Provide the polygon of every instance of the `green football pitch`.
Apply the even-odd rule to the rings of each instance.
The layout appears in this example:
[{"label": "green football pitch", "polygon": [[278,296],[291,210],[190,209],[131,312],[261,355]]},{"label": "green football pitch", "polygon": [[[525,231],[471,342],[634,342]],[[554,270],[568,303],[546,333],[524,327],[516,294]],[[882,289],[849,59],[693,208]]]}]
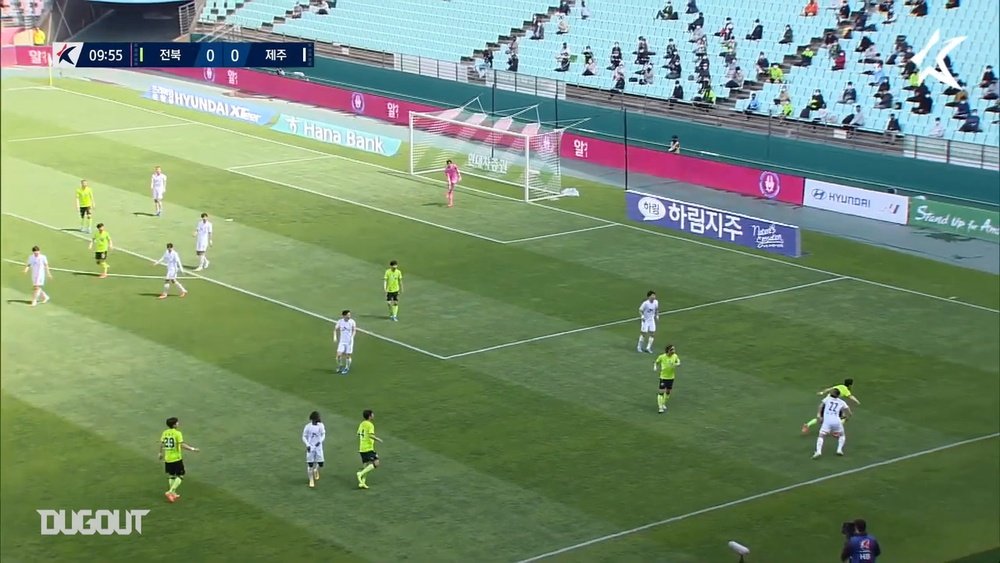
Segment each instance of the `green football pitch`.
[{"label": "green football pitch", "polygon": [[[843,520],[867,517],[890,562],[995,561],[1000,540],[1000,380],[998,367],[1000,289],[997,277],[806,232],[806,258],[787,261],[626,223],[622,190],[565,178],[583,197],[527,205],[513,188],[471,179],[448,210],[438,179],[414,179],[405,173],[406,156],[383,158],[158,104],[117,86],[64,79],[49,87],[22,77],[3,80],[2,139],[2,553],[4,561],[415,561],[510,562],[531,560],[711,562],[736,560],[725,544],[734,539],[751,547],[754,562],[835,561]],[[816,412],[818,390],[853,376],[860,404],[848,426],[847,456],[810,459],[816,441],[798,430]],[[140,536],[41,536],[37,509],[150,509]],[[653,356],[636,353],[637,308],[649,288],[658,291],[663,312],[656,347],[673,342],[683,360],[668,414],[657,415]],[[184,280],[190,295],[159,300],[163,270],[150,263],[173,241],[188,264],[194,261],[192,231],[201,211],[216,224],[211,267]],[[156,441],[168,416],[179,416],[186,440],[202,449],[185,457],[189,474],[176,504],[166,504]],[[96,190],[96,217],[112,233],[111,278],[99,279],[74,207],[74,190],[82,177]],[[310,411],[319,409],[328,428],[325,471],[315,490],[307,488],[301,432]],[[382,465],[359,491],[356,427],[364,408],[375,410]],[[361,329],[350,375],[335,374],[331,322],[348,307]],[[50,304],[29,308],[30,284],[20,266],[37,243],[55,267]],[[398,323],[387,320],[381,275],[392,258],[406,273]],[[156,164],[170,177],[164,217],[152,217],[148,176]]]}]

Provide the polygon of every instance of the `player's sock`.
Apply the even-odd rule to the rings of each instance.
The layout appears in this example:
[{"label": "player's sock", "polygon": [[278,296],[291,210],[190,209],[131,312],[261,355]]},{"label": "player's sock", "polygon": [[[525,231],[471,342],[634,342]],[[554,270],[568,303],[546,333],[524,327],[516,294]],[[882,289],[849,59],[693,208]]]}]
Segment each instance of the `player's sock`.
[{"label": "player's sock", "polygon": [[182,294],[187,293],[187,291],[184,287],[180,282],[175,282],[176,285],[179,290]]},{"label": "player's sock", "polygon": [[644,336],[640,335],[638,341],[637,345],[637,349],[640,350],[642,349],[643,337]]},{"label": "player's sock", "polygon": [[163,295],[165,295],[169,292],[170,284],[166,283],[164,285],[163,291]]},{"label": "player's sock", "polygon": [[367,474],[374,470],[375,470],[375,466],[370,464],[364,467],[359,473],[359,478],[365,482]]},{"label": "player's sock", "polygon": [[110,268],[110,267],[109,263],[105,262],[102,262],[102,268],[105,274],[106,273],[107,273]]},{"label": "player's sock", "polygon": [[397,305],[392,305],[391,310],[392,308],[392,315],[393,317],[397,317],[398,315],[399,306]]},{"label": "player's sock", "polygon": [[845,435],[841,435],[838,439],[838,443],[837,450],[838,453],[842,453],[843,451],[844,446],[846,442],[846,437]]},{"label": "player's sock", "polygon": [[817,440],[816,445],[816,449],[815,453],[816,455],[820,455],[822,451],[824,441],[824,437],[818,437]]},{"label": "player's sock", "polygon": [[172,494],[176,494],[177,489],[178,489],[182,482],[182,478],[178,477],[174,477],[170,482],[170,487],[168,492]]},{"label": "player's sock", "polygon": [[816,425],[818,421],[817,418],[813,418],[806,423],[806,428],[810,428]]},{"label": "player's sock", "polygon": [[657,395],[657,403],[659,408],[662,409],[664,408],[666,400],[665,399],[665,395],[661,393]]},{"label": "player's sock", "polygon": [[393,315],[393,306],[391,303],[387,303],[388,313],[389,311],[389,316],[392,317]]},{"label": "player's sock", "polygon": [[312,483],[314,479],[314,471],[313,467],[312,467],[307,464],[307,475],[310,483]]},{"label": "player's sock", "polygon": [[652,351],[652,350],[654,338],[653,337],[649,337],[647,341],[646,348],[647,353]]}]

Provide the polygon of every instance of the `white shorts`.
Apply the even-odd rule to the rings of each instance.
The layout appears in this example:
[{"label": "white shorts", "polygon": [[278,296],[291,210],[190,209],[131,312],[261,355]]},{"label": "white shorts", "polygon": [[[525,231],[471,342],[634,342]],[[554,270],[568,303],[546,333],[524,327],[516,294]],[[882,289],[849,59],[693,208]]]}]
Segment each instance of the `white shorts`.
[{"label": "white shorts", "polygon": [[820,435],[824,436],[832,434],[835,435],[845,435],[844,428],[842,421],[824,421],[820,430]]},{"label": "white shorts", "polygon": [[196,241],[196,252],[203,253],[207,252],[209,246],[207,240],[203,241],[198,240],[200,241]]},{"label": "white shorts", "polygon": [[152,190],[152,198],[154,201],[158,201],[162,200],[165,194],[165,190]]},{"label": "white shorts", "polygon": [[337,350],[337,354],[353,354],[353,340],[343,340],[338,342]]},{"label": "white shorts", "polygon": [[641,332],[646,333],[654,333],[656,330],[656,320],[642,320],[641,323]]},{"label": "white shorts", "polygon": [[312,447],[306,454],[306,463],[324,463],[324,458],[323,449],[321,445],[320,447]]},{"label": "white shorts", "polygon": [[46,278],[44,274],[41,274],[37,276],[33,276],[32,282],[33,286],[37,287],[41,287],[45,285]]},{"label": "white shorts", "polygon": [[176,280],[178,273],[179,269],[175,267],[168,267],[166,274],[165,279],[170,280]]}]

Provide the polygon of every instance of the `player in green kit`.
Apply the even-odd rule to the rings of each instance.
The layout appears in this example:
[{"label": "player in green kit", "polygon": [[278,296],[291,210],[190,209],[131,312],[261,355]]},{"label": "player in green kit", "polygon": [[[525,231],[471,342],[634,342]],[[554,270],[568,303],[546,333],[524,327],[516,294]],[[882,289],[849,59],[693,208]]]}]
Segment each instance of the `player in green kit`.
[{"label": "player in green kit", "polygon": [[667,408],[666,404],[670,397],[676,375],[676,368],[681,364],[680,359],[676,352],[675,346],[671,345],[667,345],[663,354],[657,357],[654,363],[654,372],[659,372],[659,386],[657,400],[658,408],[658,412],[662,413],[666,412]]},{"label": "player in green kit", "polygon": [[363,469],[357,473],[358,487],[362,489],[368,489],[366,478],[367,474],[375,470],[379,465],[379,459],[374,447],[375,443],[383,441],[375,435],[375,428],[373,423],[374,417],[373,410],[363,410],[363,420],[360,424],[358,430],[360,456],[363,464]]},{"label": "player in green kit", "polygon": [[[851,399],[856,405],[860,405],[859,399],[855,396],[853,394],[850,388],[855,381],[851,378],[845,379],[843,384],[830,387],[817,393],[818,396],[825,396],[829,394],[834,390],[838,390],[842,399]],[[818,418],[813,418],[803,425],[801,430],[802,434],[807,434],[810,428],[816,425],[818,421]]]},{"label": "player in green kit", "polygon": [[93,219],[92,215],[95,205],[95,200],[93,192],[89,186],[87,180],[80,180],[80,187],[76,189],[76,203],[79,211],[81,223],[80,231],[90,233]]},{"label": "player in green kit", "polygon": [[169,488],[165,495],[168,501],[174,503],[180,496],[176,492],[180,485],[185,474],[185,470],[183,462],[183,450],[195,452],[200,450],[184,442],[182,434],[178,428],[179,420],[175,417],[171,417],[166,420],[167,429],[162,432],[160,441],[159,458],[165,462],[165,470],[168,477]]},{"label": "player in green kit", "polygon": [[389,267],[386,271],[384,277],[384,290],[386,294],[386,298],[389,311],[389,319],[392,321],[398,321],[399,295],[402,290],[402,284],[403,274],[399,268],[396,259],[389,262]]},{"label": "player in green kit", "polygon": [[104,223],[97,223],[97,232],[93,235],[92,240],[88,248],[93,249],[95,253],[96,264],[102,268],[102,272],[99,277],[105,279],[108,275],[109,265],[107,261],[108,252],[113,249],[113,245],[111,237],[107,230],[104,230]]}]

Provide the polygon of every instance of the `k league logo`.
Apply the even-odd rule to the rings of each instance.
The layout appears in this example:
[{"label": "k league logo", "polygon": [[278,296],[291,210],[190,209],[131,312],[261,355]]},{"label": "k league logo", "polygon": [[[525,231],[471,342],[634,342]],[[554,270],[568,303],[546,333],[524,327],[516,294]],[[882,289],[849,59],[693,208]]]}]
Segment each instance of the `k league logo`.
[{"label": "k league logo", "polygon": [[364,112],[365,106],[365,99],[363,93],[353,92],[351,95],[351,107],[355,112],[360,114]]},{"label": "k league logo", "polygon": [[763,171],[760,176],[759,181],[759,189],[761,194],[768,199],[775,199],[780,193],[781,188],[780,177],[778,174],[767,171]]},{"label": "k league logo", "polygon": [[[934,64],[920,69],[919,78],[922,83],[928,76],[932,76],[936,78],[941,82],[955,89],[961,89],[960,85],[954,76],[950,73],[945,64],[944,59],[950,52],[968,38],[965,36],[948,39],[944,44],[935,59]],[[917,66],[922,65],[923,62],[940,39],[940,31],[936,30],[927,44],[911,59]]]}]

